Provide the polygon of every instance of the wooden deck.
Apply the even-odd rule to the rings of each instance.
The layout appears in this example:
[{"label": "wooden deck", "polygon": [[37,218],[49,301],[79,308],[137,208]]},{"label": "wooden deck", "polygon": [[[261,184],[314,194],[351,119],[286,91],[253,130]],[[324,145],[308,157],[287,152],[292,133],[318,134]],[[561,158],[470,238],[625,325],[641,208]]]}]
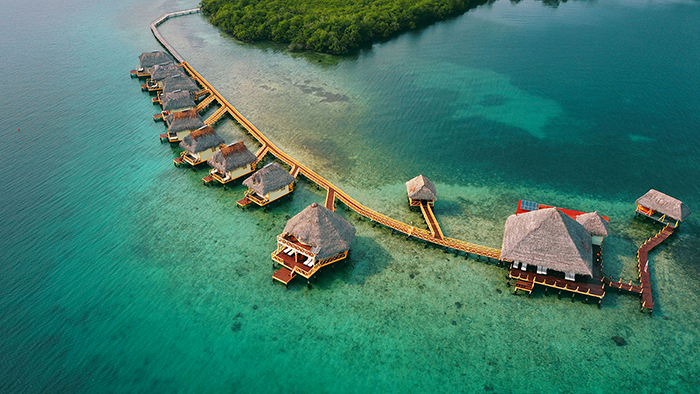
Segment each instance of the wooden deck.
[{"label": "wooden deck", "polygon": [[[531,272],[522,271],[518,269],[511,267],[509,274],[509,278],[518,280],[518,282],[530,282],[533,288],[535,284],[557,289],[602,299],[605,294],[604,285],[602,284],[587,283],[570,281],[556,277],[538,274]],[[532,291],[531,287],[528,292]],[[516,285],[516,288],[521,288]]]},{"label": "wooden deck", "polygon": [[666,226],[671,226],[669,227],[676,228],[680,223],[680,221],[667,216],[658,212],[652,211],[640,206],[638,206],[635,212],[660,223]]},{"label": "wooden deck", "polygon": [[282,267],[273,274],[272,278],[286,285],[296,276],[296,273],[291,271],[288,269],[284,267]]},{"label": "wooden deck", "polygon": [[237,201],[237,205],[242,208],[248,205],[253,202],[253,201],[248,198],[249,197],[245,197],[242,199]]}]

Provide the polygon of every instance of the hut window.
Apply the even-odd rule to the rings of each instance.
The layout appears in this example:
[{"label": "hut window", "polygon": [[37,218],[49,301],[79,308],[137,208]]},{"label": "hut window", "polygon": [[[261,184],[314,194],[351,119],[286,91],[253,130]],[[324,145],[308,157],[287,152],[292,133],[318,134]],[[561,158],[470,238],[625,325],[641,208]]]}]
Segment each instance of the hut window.
[{"label": "hut window", "polygon": [[575,273],[567,272],[565,274],[565,279],[571,281],[575,281]]},{"label": "hut window", "polygon": [[545,267],[537,266],[537,274],[546,275],[547,273],[547,268]]}]

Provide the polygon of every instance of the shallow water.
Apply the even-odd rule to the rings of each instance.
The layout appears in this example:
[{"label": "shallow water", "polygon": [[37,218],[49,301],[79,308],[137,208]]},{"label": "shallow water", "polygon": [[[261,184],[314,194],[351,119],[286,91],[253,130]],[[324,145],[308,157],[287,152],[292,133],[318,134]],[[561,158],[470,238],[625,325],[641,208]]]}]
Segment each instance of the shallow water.
[{"label": "shallow water", "polygon": [[[655,307],[653,318],[639,313],[639,298],[609,293],[600,308],[535,292],[530,298],[512,296],[504,281],[505,270],[423,245],[367,223],[338,204],[338,211],[358,228],[349,261],[335,270],[322,271],[310,291],[301,280],[286,288],[272,284],[270,252],[287,219],[325,195],[302,178],[292,195],[264,210],[234,208],[244,189],[240,184],[226,190],[200,186],[206,170],[189,171],[171,166],[178,151],[156,141],[164,127],[149,120],[156,109],[127,75],[141,52],[158,48],[147,25],[164,12],[192,7],[195,1],[0,3],[0,64],[6,75],[0,86],[8,94],[0,122],[0,137],[15,154],[1,157],[0,235],[0,392],[427,392],[609,392],[613,386],[624,392],[693,392],[698,382],[698,223],[693,215],[650,257]],[[699,4],[695,2],[569,2],[553,7],[526,0],[518,3],[499,1],[419,32],[411,32],[346,58],[290,54],[275,46],[241,44],[223,36],[198,15],[169,20],[161,30],[182,55],[236,107],[279,146],[365,204],[406,222],[423,223],[419,213],[407,209],[404,181],[422,172],[437,184],[439,199],[434,210],[447,236],[500,248],[503,225],[520,198],[586,211],[597,210],[611,218],[611,235],[604,242],[605,270],[611,275],[634,279],[636,247],[660,228],[634,218],[634,200],[652,186],[698,208],[700,99],[697,66],[700,56]],[[229,119],[216,126],[229,143],[243,138],[252,150],[258,145]],[[611,337],[623,337],[628,345],[618,347]]]}]

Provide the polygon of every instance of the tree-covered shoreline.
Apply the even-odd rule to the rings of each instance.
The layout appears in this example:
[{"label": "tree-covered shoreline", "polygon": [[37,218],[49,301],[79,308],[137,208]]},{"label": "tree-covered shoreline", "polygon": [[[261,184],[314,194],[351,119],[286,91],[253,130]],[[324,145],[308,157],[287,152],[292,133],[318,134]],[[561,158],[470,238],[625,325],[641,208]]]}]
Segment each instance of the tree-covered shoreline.
[{"label": "tree-covered shoreline", "polygon": [[205,14],[215,26],[243,41],[269,41],[288,44],[291,50],[307,50],[337,54],[345,54],[365,45],[454,16],[461,14],[478,5],[483,4],[486,0],[221,0],[202,0],[200,6]]}]

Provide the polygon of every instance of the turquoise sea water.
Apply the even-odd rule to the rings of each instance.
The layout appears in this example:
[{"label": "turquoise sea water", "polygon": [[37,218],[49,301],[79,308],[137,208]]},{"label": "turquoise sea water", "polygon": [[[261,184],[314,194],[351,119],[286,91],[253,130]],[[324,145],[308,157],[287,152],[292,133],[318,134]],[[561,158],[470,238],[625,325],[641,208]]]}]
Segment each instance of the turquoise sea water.
[{"label": "turquoise sea water", "polygon": [[[147,25],[164,12],[196,6],[195,1],[94,2],[51,1],[0,2],[0,89],[5,93],[0,125],[3,154],[0,158],[0,393],[292,392],[479,392],[518,393],[695,392],[700,382],[699,276],[700,148],[700,4],[696,1],[571,1],[552,8],[538,1],[496,1],[449,21],[381,43],[348,58],[290,54],[275,46],[242,44],[222,35],[198,15],[169,20],[161,30],[187,60],[274,142],[363,203],[406,222],[423,223],[420,214],[406,208],[404,181],[422,172],[438,185],[437,216],[448,236],[500,248],[503,225],[520,198],[586,211],[597,210],[611,218],[611,235],[604,243],[605,270],[611,275],[634,279],[636,247],[660,228],[633,218],[634,200],[652,187],[677,197],[697,212],[650,257],[655,307],[653,318],[639,313],[639,298],[610,292],[600,308],[538,293],[529,298],[510,295],[503,269],[427,247],[360,220],[340,206],[338,210],[358,228],[350,259],[344,266],[321,272],[311,291],[299,280],[286,288],[271,283],[271,250],[287,219],[325,194],[302,179],[292,195],[268,209],[236,210],[243,188],[204,188],[200,183],[206,169],[191,171],[172,167],[177,151],[157,142],[163,127],[149,118],[157,109],[127,74],[141,52],[158,48]],[[228,119],[216,126],[229,143],[243,138],[251,149],[257,145]],[[610,337],[623,336],[628,345],[618,347]]]}]

